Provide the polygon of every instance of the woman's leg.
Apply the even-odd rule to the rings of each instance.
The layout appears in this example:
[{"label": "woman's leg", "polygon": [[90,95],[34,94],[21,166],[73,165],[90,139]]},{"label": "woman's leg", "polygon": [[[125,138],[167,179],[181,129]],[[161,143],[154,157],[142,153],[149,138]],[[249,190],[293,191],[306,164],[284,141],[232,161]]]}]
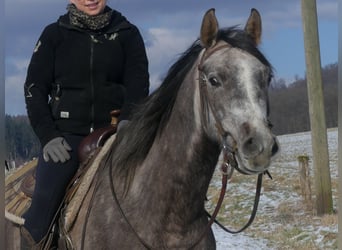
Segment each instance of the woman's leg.
[{"label": "woman's leg", "polygon": [[25,222],[24,226],[29,232],[33,238],[38,243],[45,236],[58,208],[64,197],[66,188],[79,167],[78,152],[78,146],[83,138],[82,136],[66,135],[65,138],[68,143],[71,147],[73,151],[70,151],[71,159],[64,163],[59,162],[55,164],[51,159],[47,162],[44,161],[42,155],[40,155],[36,172],[36,183],[31,205],[27,212],[24,214]]}]

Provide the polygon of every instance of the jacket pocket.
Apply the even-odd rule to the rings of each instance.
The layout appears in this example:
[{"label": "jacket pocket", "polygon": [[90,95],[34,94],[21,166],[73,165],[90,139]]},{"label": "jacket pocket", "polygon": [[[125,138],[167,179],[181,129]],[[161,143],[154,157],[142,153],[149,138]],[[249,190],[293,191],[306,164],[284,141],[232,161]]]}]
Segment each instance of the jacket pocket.
[{"label": "jacket pocket", "polygon": [[52,83],[52,87],[50,103],[51,111],[54,119],[86,119],[87,115],[89,111],[89,98],[86,91],[84,85],[77,83]]}]

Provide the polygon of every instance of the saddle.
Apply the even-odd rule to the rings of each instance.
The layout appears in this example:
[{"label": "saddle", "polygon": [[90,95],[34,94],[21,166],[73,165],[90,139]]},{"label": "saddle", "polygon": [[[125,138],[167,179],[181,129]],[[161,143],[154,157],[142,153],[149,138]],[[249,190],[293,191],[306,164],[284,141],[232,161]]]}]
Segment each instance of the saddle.
[{"label": "saddle", "polygon": [[[24,221],[22,216],[29,207],[30,206],[35,186],[37,159],[32,160],[34,161],[29,162],[12,174],[6,177],[5,186],[6,186],[5,205],[5,214],[6,218],[18,225],[23,225]],[[98,129],[91,133],[83,139],[79,146],[78,153],[80,161],[80,166],[75,178],[71,181],[68,189],[67,190],[66,197],[72,197],[70,193],[74,193],[79,186],[74,184],[76,178],[80,179],[82,175],[87,172],[88,167],[92,164],[89,164],[96,156],[109,138],[116,133],[118,119],[116,118],[120,115],[120,110],[115,110],[110,112],[111,118],[111,124],[106,127]]]},{"label": "saddle", "polygon": [[[89,161],[100,151],[97,149],[101,149],[110,136],[116,133],[116,127],[111,125],[110,126],[98,129],[93,132],[83,139],[78,149],[78,153],[80,161],[80,168],[78,172],[82,171],[83,172],[87,170],[86,166],[89,166]],[[26,176],[22,182],[20,186],[20,190],[23,194],[32,199],[33,194],[35,186],[36,172],[35,168],[27,172]]]},{"label": "saddle", "polygon": [[27,176],[23,181],[20,187],[20,190],[27,196],[31,198],[32,198],[34,190],[36,175],[36,173],[35,168],[28,172]]}]

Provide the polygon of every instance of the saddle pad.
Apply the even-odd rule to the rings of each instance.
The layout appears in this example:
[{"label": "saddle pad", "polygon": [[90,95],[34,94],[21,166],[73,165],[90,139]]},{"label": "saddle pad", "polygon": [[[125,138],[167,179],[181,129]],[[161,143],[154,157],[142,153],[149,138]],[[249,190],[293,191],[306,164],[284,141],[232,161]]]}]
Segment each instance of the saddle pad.
[{"label": "saddle pad", "polygon": [[24,224],[24,220],[22,216],[27,210],[31,203],[31,198],[29,195],[24,187],[27,187],[27,185],[23,183],[28,176],[32,175],[32,173],[35,169],[39,160],[35,159],[31,161],[18,168],[13,172],[8,174],[5,179],[5,217],[9,220],[15,223],[20,225]]},{"label": "saddle pad", "polygon": [[112,145],[116,137],[116,134],[113,134],[105,143],[104,145],[92,159],[88,164],[91,165],[84,168],[88,170],[81,176],[81,180],[78,180],[79,183],[76,189],[72,193],[71,197],[68,197],[68,200],[65,201],[65,206],[62,212],[61,219],[65,220],[60,224],[64,226],[64,232],[69,232],[73,223],[76,218],[79,211],[85,198],[85,197],[89,190],[93,181],[95,175],[100,165],[101,161],[111,148]]}]

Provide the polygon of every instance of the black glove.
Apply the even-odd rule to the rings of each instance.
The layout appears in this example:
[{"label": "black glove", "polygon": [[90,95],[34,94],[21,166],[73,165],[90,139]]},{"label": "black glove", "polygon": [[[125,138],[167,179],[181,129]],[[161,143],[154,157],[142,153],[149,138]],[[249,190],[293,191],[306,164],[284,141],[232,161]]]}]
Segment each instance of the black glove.
[{"label": "black glove", "polygon": [[70,159],[70,155],[68,151],[72,150],[70,146],[63,137],[56,137],[48,142],[44,147],[43,150],[43,157],[46,162],[50,159],[52,159],[55,163],[59,162],[59,161],[63,163],[68,160]]}]

